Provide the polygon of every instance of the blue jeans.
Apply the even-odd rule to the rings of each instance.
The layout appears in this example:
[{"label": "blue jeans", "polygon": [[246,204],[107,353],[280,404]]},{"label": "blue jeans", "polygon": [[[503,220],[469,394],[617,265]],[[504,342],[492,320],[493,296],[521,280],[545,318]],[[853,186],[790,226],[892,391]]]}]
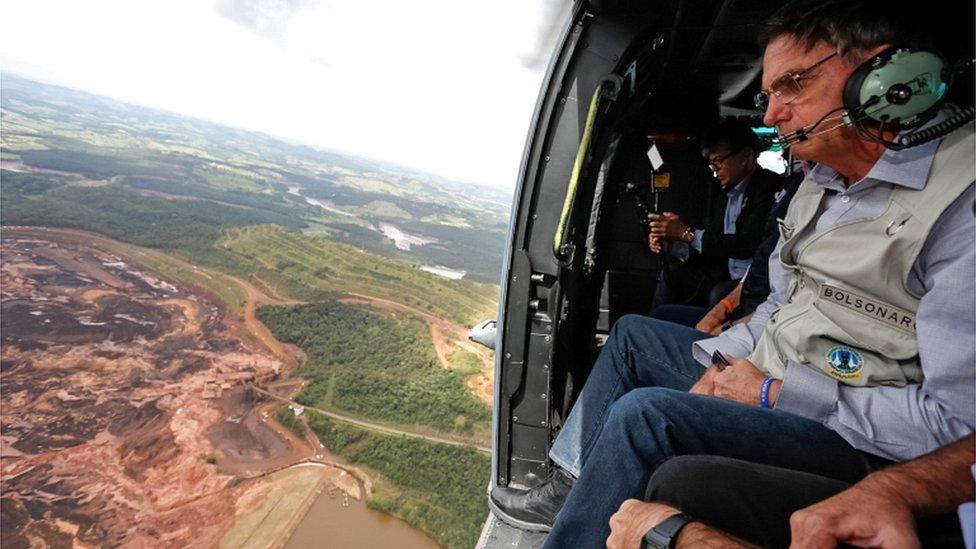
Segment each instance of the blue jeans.
[{"label": "blue jeans", "polygon": [[654,470],[672,456],[687,454],[717,455],[814,473],[854,483],[871,471],[876,462],[819,423],[787,413],[686,392],[706,369],[691,357],[692,342],[710,336],[691,328],[630,314],[618,320],[562,430],[549,451],[553,461],[578,478],[546,541],[546,547],[604,547],[609,533],[609,519],[625,499],[642,497]]},{"label": "blue jeans", "polygon": [[650,316],[652,318],[691,327],[695,327],[706,315],[710,309],[706,307],[696,306],[671,304],[673,305],[663,305],[651,311]]}]

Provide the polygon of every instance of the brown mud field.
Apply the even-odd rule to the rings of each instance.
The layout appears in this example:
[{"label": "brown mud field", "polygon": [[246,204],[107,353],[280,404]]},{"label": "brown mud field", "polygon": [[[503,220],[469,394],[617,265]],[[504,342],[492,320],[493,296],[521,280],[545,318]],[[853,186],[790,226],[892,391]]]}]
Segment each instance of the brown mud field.
[{"label": "brown mud field", "polygon": [[[275,401],[264,401],[259,393],[236,387],[223,393],[222,398],[214,401],[223,419],[206,429],[205,434],[218,453],[217,470],[223,473],[248,477],[289,466],[301,460],[311,458],[314,454],[301,439],[269,418],[280,404]],[[295,388],[299,384],[287,382]]]},{"label": "brown mud field", "polygon": [[[254,344],[245,324],[205,290],[180,285],[131,262],[79,232],[5,228],[0,245],[0,331],[0,407],[0,535],[4,548],[47,546],[106,546],[213,547],[235,521],[236,502],[266,481],[259,475],[309,457],[312,450],[268,419],[274,405],[245,390],[242,382],[271,383],[294,364]],[[297,388],[290,380],[274,390],[288,392]]]}]

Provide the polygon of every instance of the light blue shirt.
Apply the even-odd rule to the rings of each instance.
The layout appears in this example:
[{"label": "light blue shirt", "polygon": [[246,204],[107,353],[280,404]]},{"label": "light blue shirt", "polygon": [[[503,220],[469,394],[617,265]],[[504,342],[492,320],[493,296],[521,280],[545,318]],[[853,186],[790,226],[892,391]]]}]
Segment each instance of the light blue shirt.
[{"label": "light blue shirt", "polygon": [[[907,280],[907,290],[920,298],[917,314],[917,346],[925,381],[901,387],[851,387],[800,364],[788,363],[775,408],[823,423],[858,449],[891,459],[904,460],[932,451],[972,432],[976,417],[976,260],[974,208],[976,193],[972,185],[942,213],[928,236]],[[798,239],[799,250],[813,233],[835,225],[880,214],[895,186],[924,189],[939,141],[900,151],[887,150],[864,178],[848,188],[834,170],[820,164],[807,177],[827,190],[816,218],[815,229],[808,228]],[[714,349],[737,357],[750,355],[772,314],[784,303],[792,275],[778,260],[782,239],[770,257],[769,275],[772,292],[747,324],[739,324],[718,337],[695,342],[693,356],[706,366]]]},{"label": "light blue shirt", "polygon": [[[751,178],[751,174],[726,193],[727,202],[724,214],[723,229],[726,235],[736,234],[736,222],[745,205],[745,191]],[[751,258],[747,259],[728,259],[728,270],[731,280],[742,279],[751,264]],[[672,247],[672,253],[682,261],[687,261],[689,254],[688,245],[683,243],[676,243]],[[690,244],[696,251],[701,252],[704,230],[698,228],[694,233],[694,237]]]}]

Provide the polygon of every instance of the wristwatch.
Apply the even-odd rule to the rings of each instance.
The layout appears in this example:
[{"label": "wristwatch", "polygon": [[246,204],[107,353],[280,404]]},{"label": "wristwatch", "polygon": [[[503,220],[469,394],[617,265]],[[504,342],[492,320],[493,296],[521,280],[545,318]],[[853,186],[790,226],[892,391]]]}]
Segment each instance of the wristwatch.
[{"label": "wristwatch", "polygon": [[694,519],[682,513],[678,514],[671,516],[652,528],[645,534],[641,544],[641,549],[672,549],[675,545],[675,540],[681,529]]}]

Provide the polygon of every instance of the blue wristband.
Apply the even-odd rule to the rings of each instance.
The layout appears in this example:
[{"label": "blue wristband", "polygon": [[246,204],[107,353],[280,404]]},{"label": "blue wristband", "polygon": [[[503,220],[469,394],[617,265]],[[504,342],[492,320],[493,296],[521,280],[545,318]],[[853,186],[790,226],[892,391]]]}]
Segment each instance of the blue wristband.
[{"label": "blue wristband", "polygon": [[771,377],[767,377],[764,381],[760,391],[760,408],[770,409],[769,397],[770,388],[775,378]]}]

